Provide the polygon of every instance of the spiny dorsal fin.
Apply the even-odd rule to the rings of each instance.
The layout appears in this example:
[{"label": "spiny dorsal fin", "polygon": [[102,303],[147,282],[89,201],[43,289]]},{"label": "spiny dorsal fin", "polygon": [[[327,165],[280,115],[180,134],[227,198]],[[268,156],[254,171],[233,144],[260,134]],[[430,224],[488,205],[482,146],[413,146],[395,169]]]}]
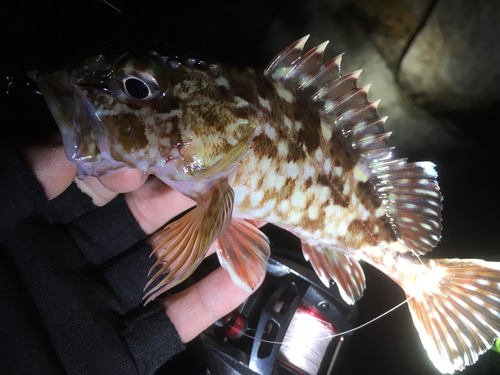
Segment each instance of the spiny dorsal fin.
[{"label": "spiny dorsal fin", "polygon": [[298,59],[303,58],[302,54],[303,48],[306,42],[310,35],[307,35],[302,38],[291,44],[278,54],[268,65],[265,70],[264,75],[270,75],[272,79],[277,80],[283,79],[293,68],[293,63]]},{"label": "spiny dorsal fin", "polygon": [[367,96],[370,85],[357,88],[357,82],[361,69],[342,76],[340,72],[342,54],[323,64],[322,58],[326,43],[322,43],[302,56],[302,51],[308,35],[293,43],[279,54],[268,66],[265,73],[275,80],[279,81],[299,98],[308,101],[309,105],[319,113],[324,122],[337,137],[344,140],[344,145],[351,148],[362,163],[368,167],[375,194],[378,195],[398,237],[417,253],[422,254],[432,250],[440,239],[441,225],[441,198],[433,163],[407,163],[405,159],[393,159],[393,147],[388,147],[387,142],[391,133],[384,130],[384,124],[387,117],[378,117],[377,108],[379,101],[369,102]]}]

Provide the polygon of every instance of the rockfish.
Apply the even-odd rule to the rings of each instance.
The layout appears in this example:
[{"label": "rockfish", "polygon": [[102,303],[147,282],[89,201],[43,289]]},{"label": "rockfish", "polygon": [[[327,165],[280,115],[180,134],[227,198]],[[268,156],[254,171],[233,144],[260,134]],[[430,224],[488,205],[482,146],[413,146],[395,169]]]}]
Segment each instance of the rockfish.
[{"label": "rockfish", "polygon": [[265,235],[246,220],[261,220],[276,224],[300,237],[304,254],[327,287],[333,280],[346,303],[352,304],[363,296],[365,277],[359,261],[368,262],[386,274],[405,290],[414,323],[431,360],[442,373],[451,373],[475,362],[500,334],[500,262],[453,259],[425,259],[421,257],[432,250],[440,240],[442,198],[433,164],[429,162],[411,162],[393,157],[393,147],[387,147],[388,134],[383,127],[386,117],[377,116],[378,101],[367,101],[368,86],[356,87],[361,70],[344,75],[340,74],[341,55],[323,64],[324,42],[303,55],[305,36],[280,52],[265,69],[233,67],[202,60],[170,58],[153,53],[143,56],[125,54],[116,58],[98,56],[51,74],[38,74],[39,86],[61,131],[67,157],[77,165],[80,178],[105,175],[127,168],[137,168],[151,174],[197,202],[196,208],[164,229],[158,248],[167,248],[152,269],[159,268],[152,280],[165,277],[147,293],[148,301],[187,278],[201,262],[211,244],[215,242],[219,261],[239,287],[252,290],[264,275],[269,254],[269,243]]}]

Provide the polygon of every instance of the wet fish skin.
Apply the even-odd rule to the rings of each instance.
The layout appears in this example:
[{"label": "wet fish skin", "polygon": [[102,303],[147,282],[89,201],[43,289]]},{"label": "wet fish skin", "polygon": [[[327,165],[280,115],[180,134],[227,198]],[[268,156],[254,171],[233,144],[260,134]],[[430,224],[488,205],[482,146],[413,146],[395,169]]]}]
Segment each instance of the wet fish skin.
[{"label": "wet fish skin", "polygon": [[323,64],[324,43],[303,54],[306,37],[290,45],[273,59],[266,69],[237,68],[195,59],[180,61],[153,54],[145,56],[96,57],[62,71],[39,75],[38,82],[63,136],[67,157],[77,165],[81,177],[104,175],[125,168],[138,168],[152,174],[197,202],[196,209],[165,228],[157,247],[167,249],[151,269],[156,271],[150,282],[165,277],[147,292],[148,301],[187,278],[199,264],[211,244],[215,242],[220,263],[243,289],[253,289],[264,275],[269,251],[268,239],[246,220],[265,220],[288,230],[300,237],[304,254],[327,287],[334,280],[345,301],[352,304],[364,294],[365,279],[359,260],[372,264],[390,277],[406,291],[413,320],[431,360],[442,373],[450,373],[475,362],[500,334],[500,263],[480,260],[439,259],[428,260],[421,257],[435,247],[441,236],[441,197],[433,164],[428,162],[407,163],[406,159],[395,159],[386,143],[390,134],[384,131],[385,118],[377,115],[377,102],[367,101],[368,86],[357,88],[358,71],[340,75],[341,55]]}]

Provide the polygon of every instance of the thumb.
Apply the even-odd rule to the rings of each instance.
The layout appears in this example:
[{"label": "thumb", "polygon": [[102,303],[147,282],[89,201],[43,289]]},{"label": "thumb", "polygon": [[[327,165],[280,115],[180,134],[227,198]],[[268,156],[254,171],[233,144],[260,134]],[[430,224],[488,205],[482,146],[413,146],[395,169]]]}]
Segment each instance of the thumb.
[{"label": "thumb", "polygon": [[76,167],[73,163],[66,159],[62,144],[52,144],[35,145],[27,148],[24,153],[24,157],[27,164],[33,172],[35,176],[44,189],[47,197],[50,200],[61,194],[73,181],[77,173]]},{"label": "thumb", "polygon": [[[224,269],[220,267],[198,282],[190,287],[178,293],[159,300],[160,303],[176,329],[183,343],[187,343],[216,321],[232,311],[236,308],[253,293],[245,291],[237,286],[232,280],[228,272]],[[256,289],[260,286],[264,278],[262,278],[259,283]]]}]

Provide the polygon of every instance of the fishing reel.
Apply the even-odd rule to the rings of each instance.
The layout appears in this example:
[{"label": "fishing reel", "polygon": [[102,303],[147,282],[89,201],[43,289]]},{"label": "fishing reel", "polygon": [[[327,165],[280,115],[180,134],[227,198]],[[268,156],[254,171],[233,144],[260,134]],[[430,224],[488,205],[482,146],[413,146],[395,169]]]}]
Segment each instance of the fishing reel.
[{"label": "fishing reel", "polygon": [[357,308],[345,304],[335,287],[327,290],[311,269],[284,258],[288,252],[273,248],[271,257],[268,264],[266,278],[262,286],[237,309],[207,329],[201,336],[202,350],[207,374],[230,375],[327,375],[340,374],[342,366],[342,354],[345,350],[350,335],[331,336],[352,329],[357,317]]}]

